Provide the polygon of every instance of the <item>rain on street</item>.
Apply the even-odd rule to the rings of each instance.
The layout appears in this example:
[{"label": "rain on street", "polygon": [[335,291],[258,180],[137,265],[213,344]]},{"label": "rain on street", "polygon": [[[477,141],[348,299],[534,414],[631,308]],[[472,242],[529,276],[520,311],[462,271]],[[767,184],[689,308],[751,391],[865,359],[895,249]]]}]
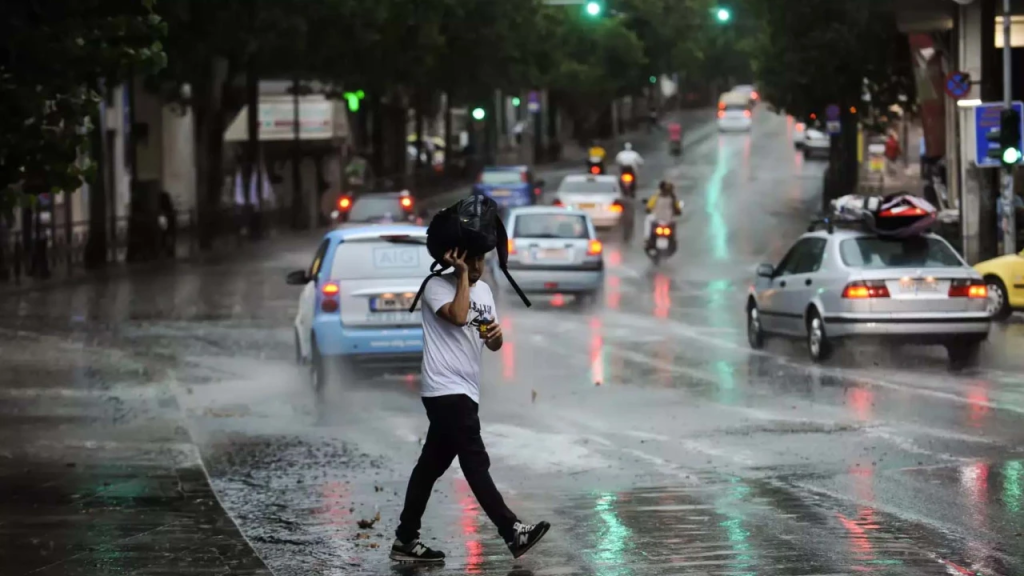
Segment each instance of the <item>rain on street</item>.
[{"label": "rain on street", "polygon": [[[747,346],[743,305],[756,264],[777,261],[820,206],[823,162],[806,161],[791,145],[793,120],[758,109],[751,134],[719,134],[710,115],[687,126],[683,157],[670,157],[661,142],[645,149],[639,197],[648,197],[660,177],[674,182],[685,204],[678,254],[654,268],[636,240],[626,247],[616,232],[606,233],[607,281],[598,303],[581,304],[566,296],[536,297],[528,310],[498,278],[499,313],[506,340],[502,350],[485,356],[480,417],[495,479],[513,510],[529,521],[549,520],[554,529],[531,554],[513,563],[455,465],[438,483],[424,519],[424,541],[450,555],[441,573],[514,574],[1024,574],[1024,456],[1020,448],[1024,430],[1024,324],[1019,317],[994,328],[977,368],[951,373],[942,348],[887,348],[867,343],[844,347],[828,366],[811,365],[801,342],[772,341],[759,353]],[[299,289],[284,284],[285,273],[308,266],[319,236],[279,240],[234,258],[179,264],[155,273],[119,275],[6,296],[0,305],[0,342],[19,342],[26,358],[59,361],[53,341],[78,343],[115,364],[130,363],[139,385],[150,379],[170,389],[221,503],[274,574],[385,574],[392,570],[387,557],[406,484],[427,427],[414,374],[387,374],[333,381],[319,399],[310,387],[307,368],[295,364],[292,326]],[[17,372],[17,387],[31,390],[33,374]],[[565,171],[546,175],[551,189]]]}]

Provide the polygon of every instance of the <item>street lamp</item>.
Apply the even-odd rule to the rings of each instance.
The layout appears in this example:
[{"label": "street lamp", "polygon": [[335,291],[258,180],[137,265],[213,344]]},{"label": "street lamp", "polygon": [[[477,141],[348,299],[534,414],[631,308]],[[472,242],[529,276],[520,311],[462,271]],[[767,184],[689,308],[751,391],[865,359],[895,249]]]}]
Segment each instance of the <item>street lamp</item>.
[{"label": "street lamp", "polygon": [[602,9],[600,3],[596,1],[591,1],[586,4],[586,11],[589,16],[596,17],[601,13]]},{"label": "street lamp", "polygon": [[726,8],[719,8],[716,13],[716,18],[717,16],[718,21],[723,23],[729,21],[731,17],[730,11]]}]

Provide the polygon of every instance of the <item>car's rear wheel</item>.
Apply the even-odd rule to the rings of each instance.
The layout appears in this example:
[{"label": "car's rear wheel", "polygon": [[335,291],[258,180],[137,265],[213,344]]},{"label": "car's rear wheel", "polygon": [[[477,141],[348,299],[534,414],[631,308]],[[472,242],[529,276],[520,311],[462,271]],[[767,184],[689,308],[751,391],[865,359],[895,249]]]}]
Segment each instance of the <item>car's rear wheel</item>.
[{"label": "car's rear wheel", "polygon": [[747,320],[747,330],[748,342],[752,349],[759,350],[764,346],[764,334],[757,305],[752,302],[748,305]]},{"label": "car's rear wheel", "polygon": [[1008,299],[1007,290],[1005,285],[1002,280],[995,276],[986,276],[985,281],[987,286],[988,298],[988,304],[987,309],[994,320],[1004,320],[1010,316],[1012,312]]},{"label": "car's rear wheel", "polygon": [[807,347],[810,358],[813,362],[818,363],[828,360],[831,356],[833,351],[833,346],[827,335],[823,320],[817,310],[813,310],[808,314],[807,323]]},{"label": "car's rear wheel", "polygon": [[976,363],[980,350],[982,344],[981,340],[970,338],[955,338],[946,344],[947,353],[951,369],[960,369],[968,367]]},{"label": "car's rear wheel", "polygon": [[320,353],[315,339],[313,339],[311,345],[310,381],[314,391],[318,393],[322,392],[327,380],[326,362]]}]

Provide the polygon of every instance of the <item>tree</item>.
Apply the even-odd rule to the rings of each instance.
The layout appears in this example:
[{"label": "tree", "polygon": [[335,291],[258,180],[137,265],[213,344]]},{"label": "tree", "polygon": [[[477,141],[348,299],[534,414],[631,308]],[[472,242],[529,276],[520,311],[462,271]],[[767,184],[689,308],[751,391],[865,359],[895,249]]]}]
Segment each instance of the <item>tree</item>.
[{"label": "tree", "polygon": [[87,120],[97,117],[104,86],[113,86],[132,75],[145,75],[161,68],[166,61],[161,42],[166,27],[153,10],[153,0],[6,0],[0,4],[0,170],[0,210],[7,212],[17,204],[33,204],[41,193],[72,192],[95,175],[95,164],[82,154],[88,150],[89,132],[96,127]]},{"label": "tree", "polygon": [[[807,119],[813,114],[822,115],[829,104],[838,105],[841,111],[842,135],[833,138],[832,159],[836,187],[825,192],[827,196],[848,193],[855,186],[858,168],[856,164],[857,124],[863,119],[886,113],[891,106],[914,101],[914,88],[909,46],[905,36],[898,31],[894,13],[884,0],[808,0],[783,6],[770,0],[747,0],[746,7],[763,25],[762,33],[751,46],[750,54],[754,61],[761,91],[766,101],[798,118]],[[865,90],[871,99],[863,101]]]}]

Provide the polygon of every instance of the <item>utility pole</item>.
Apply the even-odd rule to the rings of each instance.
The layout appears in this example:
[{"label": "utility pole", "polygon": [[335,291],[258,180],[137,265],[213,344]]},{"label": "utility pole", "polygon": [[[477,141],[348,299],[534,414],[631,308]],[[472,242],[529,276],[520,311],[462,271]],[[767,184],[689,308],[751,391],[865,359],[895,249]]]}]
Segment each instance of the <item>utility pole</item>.
[{"label": "utility pole", "polygon": [[[1016,254],[1016,231],[1013,176],[1015,164],[1006,166],[1002,172],[1000,201],[1001,205],[1001,213],[1000,226],[1002,233],[1004,254]],[[1012,110],[1011,23],[1011,15],[1010,0],[1003,0],[1003,93],[1004,106],[1006,110]]]}]

